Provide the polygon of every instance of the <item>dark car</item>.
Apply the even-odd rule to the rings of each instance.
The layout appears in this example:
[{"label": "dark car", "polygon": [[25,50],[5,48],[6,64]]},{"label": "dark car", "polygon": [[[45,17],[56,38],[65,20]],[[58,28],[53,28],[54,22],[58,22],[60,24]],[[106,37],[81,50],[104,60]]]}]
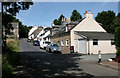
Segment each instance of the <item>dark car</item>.
[{"label": "dark car", "polygon": [[33,43],[34,46],[39,46],[39,41],[35,40]]}]

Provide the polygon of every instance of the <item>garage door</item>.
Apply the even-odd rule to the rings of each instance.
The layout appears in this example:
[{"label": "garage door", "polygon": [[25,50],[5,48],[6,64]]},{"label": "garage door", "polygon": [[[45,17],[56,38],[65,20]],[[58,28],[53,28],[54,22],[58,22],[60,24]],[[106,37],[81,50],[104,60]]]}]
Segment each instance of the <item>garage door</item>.
[{"label": "garage door", "polygon": [[75,40],[74,52],[78,52],[78,40]]},{"label": "garage door", "polygon": [[86,40],[82,39],[80,40],[78,40],[78,52],[84,54],[88,53],[86,51]]}]

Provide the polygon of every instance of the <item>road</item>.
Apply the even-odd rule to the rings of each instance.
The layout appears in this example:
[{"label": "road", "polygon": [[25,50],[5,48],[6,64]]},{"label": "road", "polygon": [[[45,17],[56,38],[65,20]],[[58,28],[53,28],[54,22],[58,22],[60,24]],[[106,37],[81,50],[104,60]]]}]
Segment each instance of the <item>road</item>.
[{"label": "road", "polygon": [[48,53],[43,50],[39,49],[39,47],[37,46],[33,46],[32,43],[28,42],[26,42],[26,39],[21,39],[20,42],[20,52],[18,52],[19,56],[19,64],[15,69],[15,73],[14,71],[15,77],[16,78],[36,78],[53,77],[74,77],[81,77],[94,78],[96,76],[113,76],[110,78],[114,78],[113,77],[117,78],[118,74],[118,71],[116,70],[101,66],[95,63],[91,63],[83,60],[84,58],[85,57],[78,54],[62,54]]}]

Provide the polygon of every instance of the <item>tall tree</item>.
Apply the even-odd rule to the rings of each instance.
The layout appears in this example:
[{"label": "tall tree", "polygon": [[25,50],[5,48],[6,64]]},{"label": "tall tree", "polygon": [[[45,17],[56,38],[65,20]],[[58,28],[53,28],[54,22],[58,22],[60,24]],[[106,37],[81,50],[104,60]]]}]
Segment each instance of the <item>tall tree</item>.
[{"label": "tall tree", "polygon": [[98,13],[98,14],[95,18],[96,21],[100,23],[102,23],[102,27],[108,32],[111,33],[115,33],[113,32],[112,32],[115,28],[113,24],[113,20],[115,19],[115,13],[114,12],[109,10],[110,11],[103,11],[100,13]]},{"label": "tall tree", "polygon": [[61,25],[62,23],[62,18],[66,18],[65,17],[62,13],[58,19],[54,19],[54,24],[57,25]]},{"label": "tall tree", "polygon": [[117,27],[115,31],[115,43],[117,51],[116,54],[118,56],[120,56],[120,27]]},{"label": "tall tree", "polygon": [[66,17],[62,14],[61,14],[58,20],[61,21],[63,20],[61,19]]},{"label": "tall tree", "polygon": [[2,19],[2,24],[5,30],[5,38],[4,36],[5,45],[6,47],[6,35],[8,32],[6,31],[10,31],[8,30],[13,29],[11,24],[9,23],[13,21],[14,17],[12,16],[14,16],[18,13],[19,13],[20,10],[28,10],[31,4],[32,6],[33,4],[33,2],[2,2],[1,4],[2,8],[1,10],[2,12],[2,16],[3,14]]},{"label": "tall tree", "polygon": [[55,18],[54,23],[55,25],[59,25],[57,18],[56,20]]},{"label": "tall tree", "polygon": [[78,21],[76,20],[82,19],[82,17],[78,11],[77,10],[73,10],[72,14],[70,18],[71,18],[71,21]]}]

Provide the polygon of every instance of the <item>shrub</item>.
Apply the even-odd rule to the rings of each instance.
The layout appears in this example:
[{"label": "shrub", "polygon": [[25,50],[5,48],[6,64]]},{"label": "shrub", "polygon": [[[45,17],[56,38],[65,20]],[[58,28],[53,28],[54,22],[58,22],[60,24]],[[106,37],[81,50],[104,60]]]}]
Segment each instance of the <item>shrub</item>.
[{"label": "shrub", "polygon": [[116,51],[117,49],[116,54],[118,56],[120,56],[120,27],[117,27],[115,31],[115,41]]},{"label": "shrub", "polygon": [[2,78],[11,78],[12,76],[12,75],[13,69],[12,71],[13,68],[12,67],[8,62],[6,58],[1,59],[3,60],[2,67]]},{"label": "shrub", "polygon": [[13,67],[18,63],[15,61],[18,61],[18,57],[16,53],[17,52],[19,51],[19,40],[9,39],[7,41],[7,46],[5,47],[3,47],[3,53],[2,66],[2,70],[3,74],[2,77],[5,78],[13,78],[11,77],[13,72]]}]

